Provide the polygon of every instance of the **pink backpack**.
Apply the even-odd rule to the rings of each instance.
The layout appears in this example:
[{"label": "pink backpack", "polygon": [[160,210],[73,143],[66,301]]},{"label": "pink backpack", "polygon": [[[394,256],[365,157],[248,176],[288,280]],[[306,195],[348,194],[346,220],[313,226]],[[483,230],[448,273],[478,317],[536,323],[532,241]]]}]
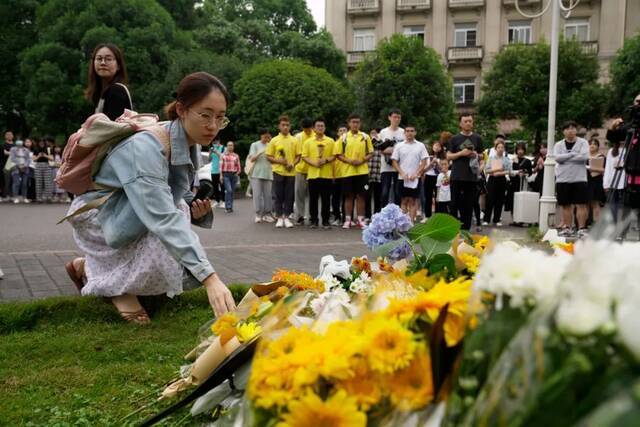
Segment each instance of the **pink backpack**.
[{"label": "pink backpack", "polygon": [[124,114],[115,121],[111,121],[107,116],[101,113],[90,116],[84,123],[80,129],[69,137],[62,156],[62,163],[58,171],[55,181],[59,187],[75,195],[79,195],[98,188],[93,179],[99,170],[110,149],[135,133],[145,131],[150,131],[161,141],[168,158],[170,154],[170,147],[168,131],[162,126],[155,114],[138,114],[129,110],[125,110]]}]

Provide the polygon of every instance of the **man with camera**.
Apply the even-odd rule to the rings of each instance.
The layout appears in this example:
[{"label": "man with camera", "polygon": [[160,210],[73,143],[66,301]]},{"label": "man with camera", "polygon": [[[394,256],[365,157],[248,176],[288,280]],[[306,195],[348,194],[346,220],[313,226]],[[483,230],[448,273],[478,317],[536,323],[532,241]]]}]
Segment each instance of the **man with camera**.
[{"label": "man with camera", "polygon": [[628,119],[618,118],[613,121],[611,128],[607,133],[607,139],[614,144],[622,143],[622,152],[620,155],[620,164],[617,171],[612,178],[612,185],[616,187],[622,179],[624,182],[624,205],[626,210],[631,209],[636,210],[640,215],[640,93],[635,97],[633,105],[627,108]]},{"label": "man with camera", "polygon": [[388,114],[389,126],[381,130],[378,137],[380,143],[374,148],[381,151],[384,156],[381,166],[381,206],[384,207],[390,202],[390,197],[393,192],[393,202],[399,206],[401,203],[401,192],[398,183],[398,173],[393,166],[391,158],[396,143],[401,142],[405,140],[405,133],[404,129],[400,127],[401,117],[401,111],[393,107]]}]

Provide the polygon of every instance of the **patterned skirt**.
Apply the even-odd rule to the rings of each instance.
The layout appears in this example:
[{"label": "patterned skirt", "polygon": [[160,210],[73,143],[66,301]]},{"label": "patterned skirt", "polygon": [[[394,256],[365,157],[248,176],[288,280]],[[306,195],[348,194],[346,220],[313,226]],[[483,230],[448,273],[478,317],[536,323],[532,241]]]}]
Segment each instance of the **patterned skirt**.
[{"label": "patterned skirt", "polygon": [[[157,236],[148,232],[126,246],[116,249],[109,247],[106,243],[102,229],[97,220],[98,209],[92,209],[68,220],[73,228],[73,235],[77,245],[85,255],[85,272],[87,281],[82,290],[82,295],[92,295],[110,297],[127,294],[144,296],[166,294],[171,297],[183,292],[183,278],[190,277],[179,262],[175,260]],[[75,198],[69,209],[70,214],[86,204],[81,198]],[[189,218],[190,213],[187,205],[183,203],[177,207]]]}]

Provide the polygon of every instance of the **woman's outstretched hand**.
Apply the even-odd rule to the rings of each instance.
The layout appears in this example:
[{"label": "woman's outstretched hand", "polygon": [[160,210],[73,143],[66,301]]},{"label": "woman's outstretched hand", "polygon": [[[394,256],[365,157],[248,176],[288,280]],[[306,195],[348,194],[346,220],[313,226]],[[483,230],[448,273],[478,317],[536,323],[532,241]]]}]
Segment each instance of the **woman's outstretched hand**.
[{"label": "woman's outstretched hand", "polygon": [[213,273],[205,279],[204,284],[207,293],[208,299],[216,317],[220,316],[229,311],[234,311],[236,307],[231,293],[225,284],[220,279],[216,273]]}]

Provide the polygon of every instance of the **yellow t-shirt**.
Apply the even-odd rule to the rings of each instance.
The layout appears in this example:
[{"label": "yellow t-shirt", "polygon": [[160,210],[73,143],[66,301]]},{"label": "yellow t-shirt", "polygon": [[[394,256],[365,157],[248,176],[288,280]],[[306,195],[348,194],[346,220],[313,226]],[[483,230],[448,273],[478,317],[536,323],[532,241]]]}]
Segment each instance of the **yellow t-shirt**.
[{"label": "yellow t-shirt", "polygon": [[[365,132],[359,132],[355,135],[350,131],[348,131],[346,139],[346,145],[344,142],[344,136],[337,141],[334,148],[334,154],[343,154],[348,159],[362,161],[366,155],[373,152],[373,146],[370,138]],[[341,173],[341,177],[347,177],[361,175],[365,175],[369,173],[368,162],[365,162],[357,166],[354,166],[350,164],[343,163]],[[346,153],[342,151],[346,149]]]},{"label": "yellow t-shirt", "polygon": [[[331,137],[324,136],[321,141],[314,137],[306,140],[303,147],[302,158],[308,158],[311,160],[326,159],[333,155],[334,141]],[[307,164],[308,168],[307,179],[313,179],[320,178],[333,179],[333,164],[335,162],[326,163],[320,167],[318,167]]]},{"label": "yellow t-shirt", "polygon": [[[303,150],[304,144],[309,139],[315,138],[315,132],[313,131],[308,135],[303,131],[295,135],[296,141],[296,155],[301,155]],[[306,174],[308,169],[308,164],[301,159],[295,167],[295,171],[298,173]]]},{"label": "yellow t-shirt", "polygon": [[[270,141],[265,150],[266,155],[272,156],[276,159],[286,159],[289,164],[294,164],[296,156],[296,139],[290,135],[285,136],[280,133]],[[295,167],[289,172],[284,165],[272,163],[272,171],[282,176],[295,176]]]}]

